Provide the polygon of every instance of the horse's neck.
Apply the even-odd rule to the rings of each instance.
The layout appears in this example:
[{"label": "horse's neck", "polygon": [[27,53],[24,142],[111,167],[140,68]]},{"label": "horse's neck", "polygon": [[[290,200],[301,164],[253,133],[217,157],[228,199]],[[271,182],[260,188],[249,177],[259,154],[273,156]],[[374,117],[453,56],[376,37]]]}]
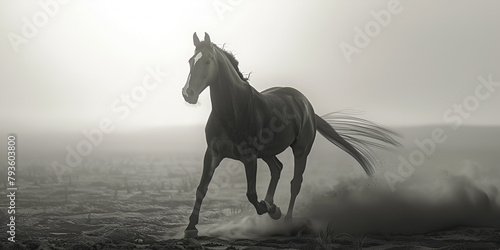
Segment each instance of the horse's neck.
[{"label": "horse's neck", "polygon": [[213,112],[225,123],[229,123],[233,124],[237,122],[245,122],[252,115],[248,113],[249,107],[258,97],[258,92],[253,90],[252,87],[242,80],[240,78],[232,66],[227,59],[221,58],[219,62],[219,74],[218,81],[212,84],[210,88],[212,107]]}]

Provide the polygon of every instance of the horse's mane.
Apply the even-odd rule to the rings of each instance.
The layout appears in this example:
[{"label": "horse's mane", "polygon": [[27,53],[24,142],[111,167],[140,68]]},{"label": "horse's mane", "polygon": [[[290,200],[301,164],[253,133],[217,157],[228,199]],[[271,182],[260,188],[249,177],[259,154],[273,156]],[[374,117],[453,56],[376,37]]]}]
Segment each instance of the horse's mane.
[{"label": "horse's mane", "polygon": [[[242,80],[247,83],[248,83],[249,77],[244,77],[238,67],[239,63],[238,61],[233,54],[233,53],[226,50],[217,46],[216,44],[212,43],[212,45],[223,53],[227,58],[228,59],[240,78]],[[200,46],[208,46],[209,44],[202,42],[201,42]]]},{"label": "horse's mane", "polygon": [[248,77],[244,77],[240,70],[239,69],[239,63],[235,57],[232,52],[227,51],[224,49],[220,48],[216,45],[214,43],[214,46],[220,50],[228,59],[236,71],[240,78],[244,81],[248,83],[249,78]]}]

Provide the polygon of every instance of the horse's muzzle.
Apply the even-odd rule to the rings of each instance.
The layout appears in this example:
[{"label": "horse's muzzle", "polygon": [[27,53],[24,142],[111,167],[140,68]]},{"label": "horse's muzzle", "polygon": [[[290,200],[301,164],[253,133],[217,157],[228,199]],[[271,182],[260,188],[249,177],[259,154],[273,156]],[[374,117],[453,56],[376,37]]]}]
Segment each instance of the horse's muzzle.
[{"label": "horse's muzzle", "polygon": [[199,101],[198,100],[199,95],[195,94],[194,91],[190,90],[188,90],[186,96],[186,93],[183,93],[184,100],[188,103],[191,104],[195,104]]}]

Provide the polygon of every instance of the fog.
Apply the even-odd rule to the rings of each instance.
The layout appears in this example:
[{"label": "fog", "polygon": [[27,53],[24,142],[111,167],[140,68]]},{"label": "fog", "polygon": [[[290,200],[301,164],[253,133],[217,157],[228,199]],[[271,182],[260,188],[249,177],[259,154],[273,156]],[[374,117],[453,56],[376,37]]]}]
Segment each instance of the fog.
[{"label": "fog", "polygon": [[[250,84],[258,90],[279,86],[291,86],[306,94],[319,116],[335,111],[356,109],[362,112],[361,117],[398,131],[404,146],[391,152],[378,152],[380,162],[375,177],[367,178],[358,163],[318,135],[305,173],[303,186],[296,203],[296,225],[292,227],[271,221],[267,216],[251,215],[215,224],[201,225],[204,234],[228,237],[258,237],[278,234],[286,235],[307,225],[311,230],[320,230],[331,220],[338,232],[419,233],[456,226],[500,226],[500,173],[499,169],[500,129],[500,70],[499,1],[464,1],[450,0],[428,1],[226,1],[148,1],[144,3],[114,0],[68,1],[21,1],[9,0],[0,2],[0,132],[4,141],[9,134],[16,135],[19,166],[53,166],[54,162],[67,164],[68,155],[82,143],[91,143],[89,157],[109,158],[114,155],[159,155],[167,157],[188,157],[200,167],[206,145],[203,128],[211,109],[208,88],[200,97],[198,106],[187,105],[180,94],[189,72],[188,60],[193,54],[192,33],[208,32],[213,42],[235,54],[245,75],[250,74]],[[279,156],[285,166],[276,195],[276,203],[285,212],[288,204],[293,161],[290,150]],[[269,169],[259,161],[258,197],[263,197],[269,178]],[[5,160],[6,144],[0,143],[0,159]],[[216,198],[209,193],[206,199]]]},{"label": "fog", "polygon": [[[351,1],[347,2],[325,1],[232,1],[233,5],[222,1],[151,1],[147,3],[108,1],[74,1],[46,6],[34,1],[1,1],[0,34],[3,38],[0,42],[0,79],[1,87],[0,110],[3,133],[35,131],[64,131],[78,133],[83,129],[97,128],[102,119],[112,119],[118,133],[140,128],[178,126],[204,124],[211,108],[208,92],[203,93],[198,107],[185,105],[180,91],[187,78],[189,68],[187,61],[193,54],[192,34],[208,32],[215,43],[233,52],[240,62],[240,69],[246,74],[251,73],[250,83],[259,91],[275,86],[290,86],[301,90],[310,99],[318,114],[353,108],[363,111],[369,119],[388,125],[409,125],[454,122],[455,111],[444,118],[445,112],[456,104],[463,104],[466,97],[475,95],[479,77],[499,81],[500,38],[496,29],[500,19],[495,10],[500,7],[498,1],[438,1],[396,2],[393,7],[386,1]],[[478,106],[471,102],[472,115],[463,121],[471,125],[498,125],[500,121],[495,112],[500,103],[497,90],[481,100]],[[132,99],[133,104],[128,105],[123,96],[133,96],[134,90],[150,73],[149,67],[160,75],[158,83],[143,100]],[[381,30],[364,41],[359,30],[364,31],[376,22]],[[355,54],[349,45],[357,48]],[[488,95],[483,88],[479,93]],[[390,16],[378,17],[389,12]],[[214,7],[222,4],[223,9]]]}]

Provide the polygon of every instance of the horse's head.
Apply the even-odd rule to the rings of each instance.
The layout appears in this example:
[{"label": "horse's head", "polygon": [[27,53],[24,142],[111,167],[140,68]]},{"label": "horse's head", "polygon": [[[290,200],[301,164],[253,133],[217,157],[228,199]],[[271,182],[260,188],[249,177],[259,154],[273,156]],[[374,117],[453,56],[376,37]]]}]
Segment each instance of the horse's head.
[{"label": "horse's head", "polygon": [[215,59],[215,51],[214,46],[211,42],[209,35],[205,32],[205,37],[202,43],[194,32],[193,37],[193,41],[196,48],[193,56],[189,60],[190,72],[186,83],[182,90],[183,96],[186,102],[193,104],[197,103],[199,95],[207,87],[216,79],[218,70],[217,62]]}]

